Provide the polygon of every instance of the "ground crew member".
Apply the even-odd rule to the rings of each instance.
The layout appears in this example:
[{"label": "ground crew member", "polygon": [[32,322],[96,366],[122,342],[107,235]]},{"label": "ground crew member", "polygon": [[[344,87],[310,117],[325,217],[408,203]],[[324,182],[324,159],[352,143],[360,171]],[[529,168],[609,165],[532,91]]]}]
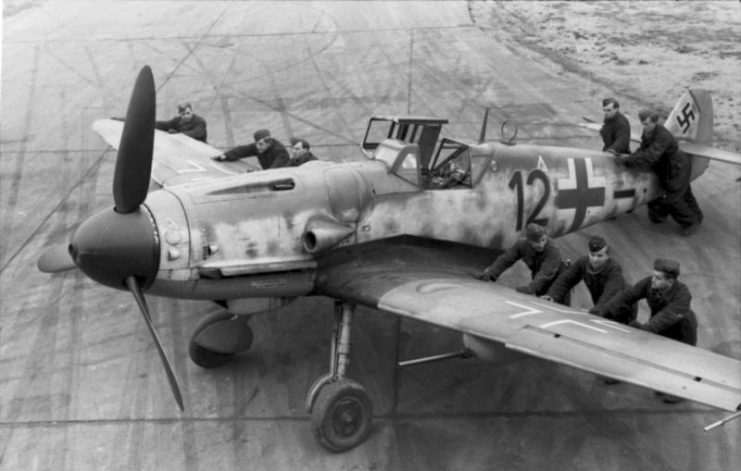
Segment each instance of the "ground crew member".
[{"label": "ground crew member", "polygon": [[692,193],[690,185],[690,161],[686,154],[680,150],[676,139],[664,126],[658,123],[658,116],[656,112],[649,110],[641,110],[639,116],[643,129],[640,146],[637,151],[627,156],[623,155],[616,157],[616,163],[629,167],[644,166],[651,166],[657,176],[665,194],[648,204],[649,218],[652,222],[658,223],[663,222],[669,214],[680,224],[682,235],[690,235],[703,219],[703,215]]},{"label": "ground crew member", "polygon": [[518,240],[515,244],[496,259],[493,264],[486,268],[478,278],[495,282],[502,273],[520,259],[526,264],[531,271],[532,280],[528,285],[517,287],[516,291],[527,294],[539,296],[545,295],[563,266],[560,250],[546,234],[543,227],[535,223],[531,223],[526,226],[525,237]]},{"label": "ground crew member", "polygon": [[602,102],[604,117],[603,125],[600,132],[604,145],[602,150],[608,152],[615,154],[630,154],[630,147],[631,128],[628,120],[619,110],[620,104],[613,98],[605,98]]},{"label": "ground crew member", "polygon": [[310,150],[310,144],[305,139],[299,139],[294,137],[290,139],[291,145],[291,158],[287,166],[299,166],[309,161],[318,160]]},{"label": "ground crew member", "polygon": [[[563,303],[564,298],[579,282],[583,280],[591,296],[594,307],[589,310],[590,313],[596,313],[598,309],[609,301],[619,292],[629,286],[626,281],[621,267],[609,254],[609,248],[605,240],[599,236],[593,236],[588,243],[589,254],[578,259],[567,268],[563,270],[550,287],[546,295],[542,296],[543,299]],[[635,320],[637,312],[635,304],[627,303],[616,307],[615,315],[606,314],[607,318],[626,325]]]},{"label": "ground crew member", "polygon": [[[691,301],[692,297],[689,290],[685,284],[677,280],[680,272],[680,263],[674,260],[660,258],[655,260],[653,274],[643,279],[634,285],[620,292],[611,300],[597,309],[597,314],[604,316],[610,314],[614,315],[619,307],[627,303],[633,303],[645,298],[650,308],[650,320],[645,324],[634,320],[630,322],[631,326],[691,345],[696,345],[697,337],[697,322],[695,314],[691,308]],[[658,393],[666,403],[675,403],[682,400],[676,397]]]},{"label": "ground crew member", "polygon": [[257,156],[259,162],[263,170],[278,168],[287,166],[290,159],[287,151],[283,144],[272,138],[269,130],[265,129],[259,129],[253,135],[255,143],[235,147],[225,152],[224,155],[213,157],[213,160],[221,161],[225,160],[232,161],[251,156]]},{"label": "ground crew member", "polygon": [[207,142],[207,132],[205,119],[193,113],[191,103],[182,103],[177,106],[178,111],[178,115],[167,121],[155,121],[155,128],[170,133],[181,133],[199,141]]}]

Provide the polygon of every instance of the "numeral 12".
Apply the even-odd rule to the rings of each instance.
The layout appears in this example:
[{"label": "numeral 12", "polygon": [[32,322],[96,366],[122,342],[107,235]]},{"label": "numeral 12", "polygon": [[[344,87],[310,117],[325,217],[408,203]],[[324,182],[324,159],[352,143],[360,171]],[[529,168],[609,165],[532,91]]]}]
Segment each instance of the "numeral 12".
[{"label": "numeral 12", "polygon": [[[546,225],[548,221],[548,217],[538,218],[538,215],[545,205],[550,195],[550,182],[545,172],[539,169],[534,169],[528,173],[526,184],[531,186],[537,180],[541,181],[545,190],[532,212],[527,219],[526,223],[535,222],[542,225]],[[524,185],[522,172],[518,170],[513,175],[509,183],[509,187],[517,192],[517,213],[516,230],[519,231],[523,229],[524,209]]]}]

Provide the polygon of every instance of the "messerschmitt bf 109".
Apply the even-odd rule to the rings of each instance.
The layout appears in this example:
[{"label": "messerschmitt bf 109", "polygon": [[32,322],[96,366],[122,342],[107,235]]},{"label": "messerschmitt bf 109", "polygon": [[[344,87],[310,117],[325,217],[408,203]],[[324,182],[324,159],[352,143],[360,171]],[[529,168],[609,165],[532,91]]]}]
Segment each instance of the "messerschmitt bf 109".
[{"label": "messerschmitt bf 109", "polygon": [[[331,342],[330,370],[313,384],[305,400],[317,440],[329,450],[344,451],[361,443],[371,431],[372,404],[362,385],[346,377],[354,309],[358,304],[462,332],[467,348],[485,358],[502,345],[514,350],[734,412],[741,408],[741,361],[529,296],[501,285],[480,281],[475,277],[494,256],[515,242],[527,222],[538,222],[555,238],[631,210],[660,196],[659,183],[651,170],[618,167],[611,154],[591,150],[485,141],[486,118],[478,143],[438,137],[446,120],[421,117],[371,117],[362,147],[366,160],[348,163],[313,162],[297,167],[247,173],[211,159],[221,151],[187,137],[155,131],[155,88],[151,69],[144,66],[137,79],[124,122],[107,119],[95,122],[93,128],[118,151],[113,184],[114,207],[91,216],[74,231],[68,244],[48,249],[38,260],[41,271],[58,272],[77,267],[94,280],[113,288],[131,291],[153,337],[180,409],[184,407],[178,383],[151,321],[143,293],[164,297],[215,301],[225,309],[204,319],[193,332],[189,348],[191,359],[199,366],[213,369],[250,348],[253,334],[247,322],[251,314],[268,313],[300,296],[323,295],[336,300],[336,323]],[[706,171],[709,157],[739,162],[737,155],[708,147],[712,131],[712,104],[709,92],[696,90],[685,92],[666,123],[692,155],[692,179]],[[452,183],[444,177],[454,167],[464,174]],[[161,188],[148,193],[151,177]]]}]

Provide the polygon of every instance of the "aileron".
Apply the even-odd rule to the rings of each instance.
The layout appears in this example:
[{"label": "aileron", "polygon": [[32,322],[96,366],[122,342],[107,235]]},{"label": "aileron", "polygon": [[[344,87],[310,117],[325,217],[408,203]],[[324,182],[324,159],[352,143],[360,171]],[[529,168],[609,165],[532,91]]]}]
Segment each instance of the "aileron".
[{"label": "aileron", "polygon": [[[658,355],[676,350],[688,349],[695,361],[690,364],[682,363],[676,360],[668,362],[657,362],[654,355],[648,355],[643,352],[636,353],[626,345],[624,351],[612,349],[597,343],[560,334],[533,326],[526,326],[509,339],[505,346],[511,349],[578,368],[670,394],[689,398],[698,402],[731,411],[736,410],[741,403],[741,378],[737,375],[724,376],[728,373],[732,373],[735,366],[739,372],[738,365],[727,365],[724,369],[705,370],[704,366],[713,365],[722,356],[677,342],[657,338],[639,339],[650,343],[658,340],[667,344],[653,350]],[[631,329],[639,338],[652,335]]]}]

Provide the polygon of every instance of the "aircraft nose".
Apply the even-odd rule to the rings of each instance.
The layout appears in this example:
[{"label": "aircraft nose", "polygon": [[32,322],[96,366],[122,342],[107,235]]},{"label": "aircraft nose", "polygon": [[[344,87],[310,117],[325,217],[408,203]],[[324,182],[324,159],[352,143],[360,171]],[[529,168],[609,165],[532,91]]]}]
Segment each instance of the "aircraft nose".
[{"label": "aircraft nose", "polygon": [[146,206],[141,206],[134,211],[126,214],[118,213],[111,209],[97,213],[81,224],[72,236],[69,248],[70,254],[76,265],[90,278],[102,284],[119,289],[126,289],[125,279],[130,276],[135,276],[144,288],[148,287],[155,279],[159,266],[159,235],[155,224]]}]

